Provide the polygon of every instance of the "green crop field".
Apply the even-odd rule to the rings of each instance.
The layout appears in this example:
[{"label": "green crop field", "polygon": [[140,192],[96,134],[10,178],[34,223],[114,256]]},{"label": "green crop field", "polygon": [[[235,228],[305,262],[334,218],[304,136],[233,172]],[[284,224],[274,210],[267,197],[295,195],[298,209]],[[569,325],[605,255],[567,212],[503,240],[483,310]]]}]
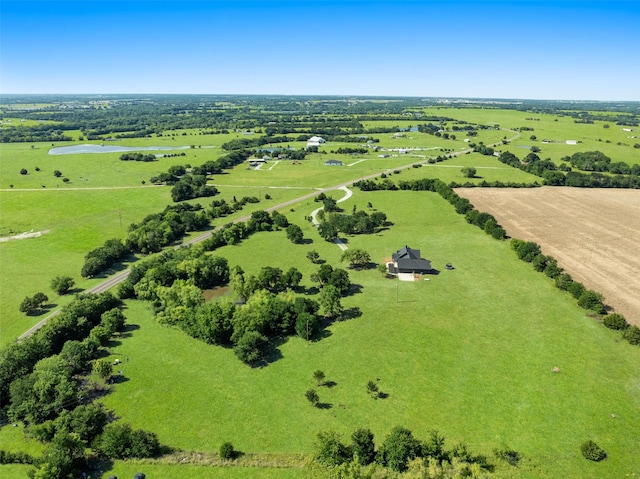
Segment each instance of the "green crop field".
[{"label": "green crop field", "polygon": [[[436,193],[401,191],[362,192],[354,188],[352,197],[339,205],[348,213],[354,208],[386,213],[390,226],[375,234],[344,237],[347,247],[365,249],[378,264],[405,245],[420,249],[439,272],[415,282],[391,281],[375,269],[348,272],[358,291],[343,299],[344,308],[361,311],[361,315],[329,325],[320,339],[308,342],[295,336],[279,342],[275,362],[255,369],[240,362],[231,349],[211,346],[155,321],[149,303],[126,300],[127,333],[112,338],[107,357],[119,360],[123,377],[101,401],[126,423],[156,433],[161,443],[175,449],[215,455],[226,440],[243,453],[283,458],[312,454],[318,431],[335,429],[347,442],[352,431],[363,426],[373,430],[378,446],[394,426],[404,425],[422,440],[435,428],[446,437],[448,447],[464,441],[472,451],[491,457],[495,448],[512,448],[524,456],[519,468],[499,464],[493,477],[535,479],[542,477],[585,478],[620,477],[639,478],[640,422],[640,351],[585,313],[571,296],[555,288],[553,282],[516,257],[508,242],[495,240],[456,214],[453,207]],[[79,275],[86,253],[111,238],[125,238],[128,226],[171,204],[171,187],[151,185],[149,179],[176,165],[198,165],[228,154],[221,145],[231,140],[256,138],[262,134],[242,135],[243,127],[224,134],[204,134],[202,128],[183,128],[144,138],[98,141],[0,143],[0,237],[41,231],[41,237],[0,242],[0,345],[9,343],[46,315],[26,316],[17,310],[23,297],[43,290],[57,307],[70,302],[71,296],[57,297],[48,284],[56,274],[74,277],[78,290],[87,290],[105,278],[83,279]],[[447,183],[488,182],[542,183],[541,178],[501,163],[496,157],[466,152],[470,142],[489,144],[523,158],[534,145],[559,165],[563,156],[579,151],[601,150],[615,161],[640,164],[640,150],[621,126],[597,120],[592,124],[578,124],[569,116],[487,108],[448,108],[433,106],[419,109],[427,116],[446,116],[459,121],[501,127],[482,130],[467,143],[464,131],[457,131],[454,141],[415,131],[369,134],[386,150],[355,154],[331,153],[339,148],[361,147],[359,143],[329,141],[299,162],[274,158],[257,169],[241,165],[208,179],[221,193],[215,197],[190,200],[208,207],[212,200],[256,195],[262,201],[212,223],[216,227],[246,215],[324,189],[337,200],[345,193],[332,187],[385,173],[393,182],[436,177]],[[279,210],[302,229],[307,243],[291,244],[284,231],[264,232],[213,252],[254,275],[264,266],[300,269],[306,288],[314,286],[309,277],[318,268],[305,257],[313,249],[330,265],[344,268],[339,247],[322,239],[307,217],[322,204],[306,198]],[[250,464],[215,466],[191,463],[175,464],[163,459],[115,462],[102,476],[130,477],[141,469],[149,477],[302,478],[306,472],[297,467],[256,467]],[[100,144],[136,147],[176,147],[158,154],[186,154],[147,163],[119,160],[120,153],[48,155],[50,147]],[[45,446],[25,437],[22,426],[0,428],[0,450],[23,451],[38,456]],[[311,374],[320,368],[333,387],[316,387],[325,408],[312,408],[303,393],[315,385]],[[606,450],[609,458],[599,464],[583,459],[579,444],[591,438]],[[412,128],[427,121],[418,119],[361,120],[363,128],[392,127]],[[0,464],[0,477],[24,477],[29,466]],[[374,400],[367,394],[366,383],[372,379],[388,397]],[[304,148],[307,142],[293,141],[270,146]],[[476,167],[476,178],[465,178],[462,167]],[[328,159],[342,160],[344,166],[325,166]],[[451,156],[442,162],[427,163],[436,156]],[[218,106],[234,108],[235,103],[218,102]],[[58,169],[69,182],[53,176]],[[79,139],[80,130],[65,133]]]}]

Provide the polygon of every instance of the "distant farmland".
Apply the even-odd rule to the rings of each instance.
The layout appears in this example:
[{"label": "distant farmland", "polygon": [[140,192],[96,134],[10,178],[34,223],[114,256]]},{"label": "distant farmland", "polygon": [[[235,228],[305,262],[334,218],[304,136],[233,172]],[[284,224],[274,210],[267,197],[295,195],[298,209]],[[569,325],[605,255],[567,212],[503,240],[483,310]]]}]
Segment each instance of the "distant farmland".
[{"label": "distant farmland", "polygon": [[567,272],[587,287],[603,293],[607,304],[624,315],[630,323],[640,325],[640,257],[638,250],[640,243],[640,192],[631,190],[589,189],[557,187],[545,187],[533,189],[495,189],[481,188],[456,190],[459,194],[469,199],[478,210],[488,212],[495,216],[510,236],[539,243],[544,253],[552,255]]}]

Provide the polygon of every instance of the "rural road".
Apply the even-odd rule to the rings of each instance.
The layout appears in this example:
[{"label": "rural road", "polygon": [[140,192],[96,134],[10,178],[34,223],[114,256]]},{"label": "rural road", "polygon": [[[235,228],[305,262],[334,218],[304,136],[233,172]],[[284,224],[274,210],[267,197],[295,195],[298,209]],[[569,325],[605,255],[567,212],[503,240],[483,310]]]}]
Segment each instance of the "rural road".
[{"label": "rural road", "polygon": [[[316,196],[321,192],[325,192],[334,190],[341,189],[347,192],[346,196],[337,201],[339,202],[345,201],[352,195],[352,191],[347,188],[359,181],[372,179],[377,177],[383,173],[391,173],[396,170],[401,170],[411,168],[415,164],[422,164],[427,163],[428,159],[420,160],[420,161],[374,173],[330,187],[316,189],[312,192],[264,209],[269,212],[287,207]],[[108,290],[124,281],[129,276],[130,270],[126,269],[112,276],[101,283],[86,291],[85,293],[94,294],[100,293]],[[61,310],[59,309],[54,311],[24,333],[18,337],[18,341],[29,336],[46,324],[48,320],[60,314]],[[179,247],[192,245],[203,241],[211,236],[219,227],[217,227],[202,234],[183,242]],[[449,158],[462,155],[472,151],[472,148],[464,148],[466,149],[446,154]],[[234,219],[233,223],[245,222],[249,220],[251,216],[250,214]],[[507,141],[518,139],[522,134],[513,130],[503,129],[501,130],[511,132],[516,135]],[[487,145],[491,147],[502,145],[502,141]],[[337,244],[344,250],[346,245]],[[111,189],[115,189],[119,187],[112,187]]]}]

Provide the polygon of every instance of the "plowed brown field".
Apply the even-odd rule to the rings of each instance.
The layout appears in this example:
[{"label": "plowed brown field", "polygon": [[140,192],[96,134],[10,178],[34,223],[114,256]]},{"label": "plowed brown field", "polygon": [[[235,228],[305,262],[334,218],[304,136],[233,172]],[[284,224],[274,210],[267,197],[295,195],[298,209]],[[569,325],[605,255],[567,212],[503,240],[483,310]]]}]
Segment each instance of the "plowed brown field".
[{"label": "plowed brown field", "polygon": [[560,265],[575,279],[581,282],[588,288],[601,292],[605,297],[605,302],[627,318],[628,322],[640,325],[640,190],[570,188],[566,187],[543,187],[528,189],[465,188],[455,190],[460,195],[469,199],[476,209],[492,214],[505,229],[509,236],[538,243],[545,254],[555,257]]}]

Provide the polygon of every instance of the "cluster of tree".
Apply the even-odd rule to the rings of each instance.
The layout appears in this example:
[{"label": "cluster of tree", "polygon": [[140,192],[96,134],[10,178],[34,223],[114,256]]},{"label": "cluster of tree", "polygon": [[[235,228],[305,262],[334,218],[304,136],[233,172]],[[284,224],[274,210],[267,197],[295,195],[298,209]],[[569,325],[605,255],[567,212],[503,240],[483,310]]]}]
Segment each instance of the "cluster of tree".
[{"label": "cluster of tree", "polygon": [[97,295],[83,295],[78,297],[40,329],[20,342],[5,346],[0,352],[0,401],[3,405],[2,414],[11,421],[23,421],[29,435],[47,444],[42,457],[32,461],[27,457],[16,457],[0,454],[4,460],[12,462],[33,463],[35,467],[30,476],[45,479],[56,479],[64,477],[80,477],[86,470],[91,447],[100,457],[111,459],[124,459],[132,457],[150,457],[159,454],[160,446],[155,434],[142,431],[133,431],[128,425],[108,424],[114,420],[114,414],[91,402],[95,394],[88,389],[92,387],[88,374],[106,361],[96,359],[103,354],[101,350],[115,333],[124,327],[126,319],[119,308],[120,302],[110,292]]},{"label": "cluster of tree", "polygon": [[[155,308],[167,308],[162,306],[162,298],[158,296],[157,288],[166,288],[172,286],[178,279],[196,288],[200,295],[200,290],[213,288],[227,283],[229,279],[229,269],[226,259],[210,255],[204,254],[202,248],[194,247],[167,250],[156,256],[150,258],[133,266],[127,279],[118,286],[118,296],[122,299],[130,298],[153,299]],[[172,298],[167,298],[168,302]]]},{"label": "cluster of tree", "polygon": [[124,153],[118,158],[122,161],[133,161],[148,162],[152,162],[158,160],[154,154],[130,153]]},{"label": "cluster of tree", "polygon": [[[272,348],[273,339],[296,334],[308,339],[316,336],[323,326],[323,317],[317,313],[322,308],[324,317],[335,318],[341,311],[340,297],[342,292],[347,291],[351,285],[345,270],[342,275],[328,265],[323,265],[316,280],[323,285],[317,302],[308,298],[296,297],[291,293],[299,288],[302,275],[295,267],[285,272],[276,267],[263,267],[258,275],[245,275],[241,268],[235,268],[231,275],[225,259],[203,254],[202,249],[196,249],[168,251],[159,256],[133,268],[129,278],[119,287],[119,296],[151,301],[157,317],[160,322],[177,326],[188,334],[207,343],[233,347],[236,354],[243,362],[253,365],[264,362]],[[205,303],[201,290],[229,282],[238,300],[245,304],[239,307],[229,300]]]},{"label": "cluster of tree", "polygon": [[335,135],[327,137],[328,141],[348,143],[363,143],[368,142],[375,143],[379,143],[380,139],[364,135],[356,136]]},{"label": "cluster of tree", "polygon": [[481,144],[476,145],[473,147],[473,151],[482,154],[482,155],[491,156],[494,154],[494,149],[485,145],[481,143]]},{"label": "cluster of tree", "polygon": [[260,199],[256,197],[244,196],[238,201],[234,195],[233,203],[229,204],[224,199],[218,200],[214,200],[211,204],[211,208],[207,212],[208,216],[212,219],[226,216],[242,209],[247,203],[259,203]]},{"label": "cluster of tree", "polygon": [[[27,377],[33,372],[36,365],[40,360],[60,353],[68,341],[80,341],[93,335],[93,346],[87,345],[89,349],[99,343],[107,332],[115,331],[120,323],[109,316],[102,317],[106,312],[116,308],[120,305],[120,301],[110,293],[102,293],[97,295],[82,295],[73,300],[69,305],[65,306],[57,316],[50,318],[46,324],[31,335],[18,342],[9,344],[0,350],[0,404],[6,405],[10,403],[10,389],[13,383]],[[23,383],[25,390],[24,394],[34,394],[31,384]]]},{"label": "cluster of tree", "polygon": [[227,151],[232,150],[239,150],[258,147],[269,144],[280,143],[286,143],[294,141],[296,138],[284,136],[275,136],[267,135],[267,136],[255,138],[247,138],[235,139],[222,144],[222,148]]},{"label": "cluster of tree", "polygon": [[207,213],[199,204],[192,205],[185,203],[177,205],[167,206],[162,213],[150,214],[139,223],[132,223],[128,229],[128,233],[125,243],[127,248],[131,251],[145,254],[158,252],[164,247],[172,244],[183,237],[185,233],[192,231],[200,231],[207,228],[210,223]]},{"label": "cluster of tree", "polygon": [[261,209],[252,213],[251,217],[247,223],[229,223],[212,232],[211,236],[201,243],[202,248],[206,251],[213,251],[223,246],[239,244],[242,240],[259,231],[271,231],[289,227],[289,223],[287,217],[276,211],[272,212],[271,215]]},{"label": "cluster of tree", "polygon": [[383,227],[387,225],[387,216],[383,212],[377,211],[370,214],[363,210],[357,210],[351,215],[342,213],[332,212],[325,214],[319,215],[319,218],[323,220],[318,227],[319,234],[327,241],[332,241],[337,237],[338,233],[353,234],[372,234],[378,231]]},{"label": "cluster of tree", "polygon": [[559,167],[549,159],[542,160],[534,153],[529,153],[523,162],[510,152],[503,152],[499,157],[500,161],[511,166],[541,177],[544,179],[544,184],[554,186],[566,186],[596,188],[623,188],[640,189],[640,176],[634,174],[610,176],[596,172],[586,173],[582,173],[574,171],[569,171],[566,174],[559,170],[570,170],[564,164]]},{"label": "cluster of tree", "polygon": [[224,169],[229,169],[243,163],[251,156],[251,152],[247,150],[241,150],[232,152],[215,160],[210,160],[199,166],[190,167],[189,165],[174,165],[169,168],[167,172],[159,174],[158,176],[150,178],[150,182],[154,184],[160,184],[173,185],[179,181],[183,175],[187,174],[187,168],[190,168],[190,174],[196,176],[205,176],[222,173]]},{"label": "cluster of tree", "polygon": [[598,151],[592,151],[588,152],[578,152],[570,156],[563,157],[562,160],[570,163],[571,166],[582,171],[609,172],[613,174],[632,175],[640,176],[640,165],[636,164],[630,166],[624,162],[618,162],[612,163],[610,158]]},{"label": "cluster of tree", "polygon": [[219,192],[215,186],[207,186],[207,177],[202,175],[183,175],[174,185],[171,191],[171,197],[174,202],[178,202],[201,197],[209,197],[217,195]]},{"label": "cluster of tree", "polygon": [[63,131],[58,127],[54,128],[50,125],[35,125],[33,126],[23,126],[11,128],[4,128],[0,129],[0,143],[27,142],[48,142],[73,141],[72,137],[65,135]]},{"label": "cluster of tree", "polygon": [[434,135],[442,130],[442,126],[431,123],[426,123],[428,124],[422,124],[418,125],[418,132]]},{"label": "cluster of tree", "polygon": [[93,277],[111,267],[119,261],[125,258],[131,252],[130,248],[119,239],[111,239],[106,241],[103,246],[96,248],[85,255],[85,261],[81,270],[81,277],[86,278]]},{"label": "cluster of tree", "polygon": [[19,311],[24,313],[28,315],[38,312],[49,300],[48,296],[42,292],[37,292],[32,296],[28,296],[24,298],[19,307]]},{"label": "cluster of tree", "polygon": [[[409,429],[399,426],[393,428],[376,450],[373,432],[365,428],[358,429],[351,434],[351,444],[344,444],[339,434],[333,431],[322,431],[318,433],[315,447],[314,462],[310,466],[312,470],[318,472],[318,477],[374,477],[387,477],[380,468],[402,473],[411,472],[407,477],[432,477],[442,478],[465,477],[482,477],[493,468],[486,456],[472,453],[464,443],[457,444],[450,449],[445,449],[445,438],[436,431],[431,431],[429,439],[422,441],[415,437]],[[519,454],[514,451],[506,450],[513,453],[519,458]],[[428,475],[422,475],[428,471]]]},{"label": "cluster of tree", "polygon": [[332,153],[337,154],[366,154],[370,152],[370,150],[366,148],[362,147],[356,148],[345,147],[341,147],[336,150],[332,151]]}]

